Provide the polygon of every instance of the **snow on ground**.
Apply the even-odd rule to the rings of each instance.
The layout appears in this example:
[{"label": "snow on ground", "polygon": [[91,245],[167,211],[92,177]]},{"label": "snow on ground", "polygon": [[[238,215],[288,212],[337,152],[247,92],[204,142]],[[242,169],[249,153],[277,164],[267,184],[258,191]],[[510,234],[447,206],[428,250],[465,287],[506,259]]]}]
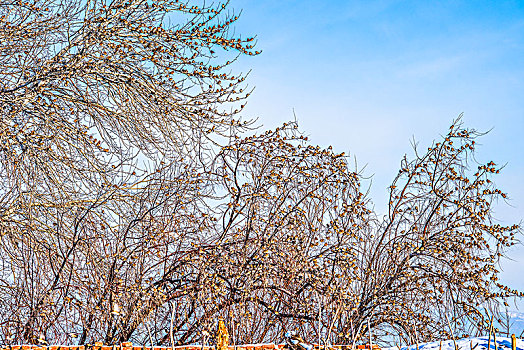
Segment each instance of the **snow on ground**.
[{"label": "snow on ground", "polygon": [[[488,350],[488,336],[484,337],[468,338],[455,340],[459,350]],[[431,342],[418,344],[418,350],[455,350],[455,346],[453,340],[442,341],[441,348],[440,346],[440,341]],[[511,338],[499,337],[496,338],[496,346],[492,336],[489,350],[511,350]],[[520,339],[516,339],[516,350],[524,350],[524,340]],[[417,350],[417,345],[403,346],[399,349],[401,350]],[[400,350],[396,347],[392,347],[390,348],[384,348],[381,350]]]}]

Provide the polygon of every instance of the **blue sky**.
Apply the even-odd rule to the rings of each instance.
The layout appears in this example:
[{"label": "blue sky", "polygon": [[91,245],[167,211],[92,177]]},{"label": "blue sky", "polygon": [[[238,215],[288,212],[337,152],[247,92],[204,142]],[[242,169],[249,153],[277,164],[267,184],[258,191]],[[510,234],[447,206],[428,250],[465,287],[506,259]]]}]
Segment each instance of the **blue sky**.
[{"label": "blue sky", "polygon": [[[379,212],[385,209],[386,189],[398,170],[402,155],[411,153],[410,140],[414,137],[423,148],[446,132],[452,120],[463,112],[465,125],[481,131],[492,130],[478,142],[477,159],[482,162],[494,161],[507,166],[496,181],[500,188],[509,193],[511,206],[496,206],[496,217],[504,223],[514,223],[524,219],[524,1],[344,1],[230,0],[230,8],[243,13],[234,28],[244,36],[257,35],[257,49],[264,50],[260,56],[241,58],[237,66],[244,72],[252,70],[248,80],[255,89],[245,110],[245,117],[257,117],[264,128],[272,128],[292,119],[294,111],[302,129],[314,143],[356,156],[359,167],[366,166],[365,174],[374,176],[370,194]],[[514,260],[503,262],[503,281],[524,290],[524,248],[519,247],[509,253]]]}]

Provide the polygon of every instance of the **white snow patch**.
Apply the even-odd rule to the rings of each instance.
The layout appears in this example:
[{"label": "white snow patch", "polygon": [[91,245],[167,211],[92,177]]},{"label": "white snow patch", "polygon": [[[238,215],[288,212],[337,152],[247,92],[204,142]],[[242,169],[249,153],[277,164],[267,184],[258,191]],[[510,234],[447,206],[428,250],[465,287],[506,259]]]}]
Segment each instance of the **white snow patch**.
[{"label": "white snow patch", "polygon": [[[428,350],[455,350],[454,340],[446,340],[441,342],[437,341],[406,346],[402,346],[400,350],[417,350]],[[488,336],[483,337],[467,338],[456,340],[456,343],[459,350],[488,350]],[[498,349],[503,350],[511,350],[511,338],[501,337],[496,337],[496,346],[492,337],[490,343],[489,350],[494,350]],[[516,339],[516,350],[524,350],[524,340],[520,339]],[[396,346],[389,348],[384,348],[381,350],[399,350]]]}]

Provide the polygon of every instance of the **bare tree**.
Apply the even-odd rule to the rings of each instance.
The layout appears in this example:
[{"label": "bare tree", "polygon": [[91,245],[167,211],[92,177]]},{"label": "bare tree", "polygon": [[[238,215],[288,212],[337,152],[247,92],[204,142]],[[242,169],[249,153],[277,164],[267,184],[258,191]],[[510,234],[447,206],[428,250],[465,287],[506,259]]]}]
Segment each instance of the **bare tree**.
[{"label": "bare tree", "polygon": [[[170,229],[176,222],[181,236],[198,229],[202,201],[210,193],[205,178],[217,144],[229,138],[232,131],[244,129],[250,124],[235,118],[249,92],[245,92],[244,77],[225,70],[239,54],[253,54],[253,38],[232,37],[229,29],[238,17],[226,9],[226,4],[196,5],[178,1],[0,1],[0,146],[0,223],[2,232],[1,313],[4,338],[15,333],[14,341],[35,342],[40,333],[56,341],[78,336],[80,343],[97,339],[109,342],[128,339],[140,317],[166,302],[161,290],[164,283],[181,285],[184,264],[176,252],[187,249],[188,241],[179,242],[175,235],[155,244],[162,229]],[[137,301],[132,310],[125,310],[123,299]],[[144,292],[148,295],[147,306],[141,305]],[[145,291],[137,280],[149,281]],[[164,268],[164,274],[157,275],[159,267]]]},{"label": "bare tree", "polygon": [[[498,263],[506,248],[518,243],[517,236],[522,232],[518,225],[501,225],[495,222],[492,208],[494,201],[507,199],[507,194],[496,188],[491,178],[501,170],[492,162],[478,165],[473,157],[476,138],[481,135],[475,131],[462,128],[460,118],[451,126],[447,135],[423,152],[416,149],[415,159],[409,161],[406,157],[401,163],[401,169],[390,187],[389,212],[380,220],[375,221],[376,225],[358,248],[361,253],[356,262],[359,267],[354,280],[352,309],[346,317],[351,319],[355,328],[362,324],[362,335],[366,332],[368,318],[375,334],[399,334],[411,343],[451,336],[445,322],[445,316],[449,315],[455,328],[455,334],[464,335],[486,330],[487,320],[482,311],[490,304],[497,313],[499,299],[522,294],[498,283]],[[339,329],[341,334],[351,334],[348,322],[340,322]]]},{"label": "bare tree", "polygon": [[335,278],[343,278],[339,262],[346,249],[357,242],[356,228],[365,229],[370,211],[365,208],[364,194],[359,191],[359,174],[350,170],[343,155],[308,145],[306,139],[296,132],[296,124],[292,123],[274,131],[257,136],[248,137],[224,148],[219,155],[218,176],[222,181],[223,190],[229,201],[219,208],[221,217],[219,230],[228,244],[223,260],[217,265],[227,269],[220,275],[227,284],[229,299],[236,303],[232,307],[233,322],[242,325],[238,335],[243,342],[282,339],[285,329],[299,327],[305,333],[316,332],[316,292],[329,295],[335,292],[330,286]]},{"label": "bare tree", "polygon": [[362,176],[348,165],[346,156],[311,145],[292,122],[274,130],[248,135],[252,123],[241,121],[238,115],[250,93],[244,84],[245,76],[226,71],[239,54],[253,54],[253,39],[233,36],[229,30],[238,17],[223,4],[197,4],[166,0],[144,1],[53,1],[33,0],[26,2],[0,2],[0,256],[0,341],[36,343],[40,338],[55,343],[103,341],[108,344],[130,340],[140,344],[186,344],[199,342],[219,317],[224,318],[236,343],[281,339],[285,330],[294,329],[307,341],[356,342],[371,329],[378,340],[390,333],[418,342],[450,333],[443,320],[450,315],[457,334],[485,326],[486,319],[479,310],[485,306],[496,307],[499,299],[522,294],[498,283],[497,262],[507,248],[517,242],[520,226],[494,224],[492,202],[507,195],[494,187],[491,176],[499,171],[493,162],[478,167],[472,156],[478,134],[454,122],[446,136],[410,161],[404,159],[390,189],[389,214],[379,218],[361,188]]}]

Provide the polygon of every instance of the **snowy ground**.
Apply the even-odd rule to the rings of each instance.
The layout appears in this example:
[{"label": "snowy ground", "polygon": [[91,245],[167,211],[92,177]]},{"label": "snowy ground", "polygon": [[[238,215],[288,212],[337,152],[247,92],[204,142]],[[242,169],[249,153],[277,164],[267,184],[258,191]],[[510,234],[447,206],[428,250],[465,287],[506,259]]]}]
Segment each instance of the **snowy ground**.
[{"label": "snowy ground", "polygon": [[[488,350],[488,336],[484,337],[468,338],[455,340],[459,350]],[[455,346],[453,340],[442,341],[441,348],[440,347],[440,341],[418,344],[418,350],[455,350]],[[511,350],[511,338],[497,337],[495,345],[492,336],[489,350]],[[524,350],[524,340],[518,339],[516,341],[517,350]],[[417,350],[417,344],[409,346],[402,346],[399,350]],[[390,348],[385,348],[382,350],[398,350],[398,347],[392,347]]]}]

